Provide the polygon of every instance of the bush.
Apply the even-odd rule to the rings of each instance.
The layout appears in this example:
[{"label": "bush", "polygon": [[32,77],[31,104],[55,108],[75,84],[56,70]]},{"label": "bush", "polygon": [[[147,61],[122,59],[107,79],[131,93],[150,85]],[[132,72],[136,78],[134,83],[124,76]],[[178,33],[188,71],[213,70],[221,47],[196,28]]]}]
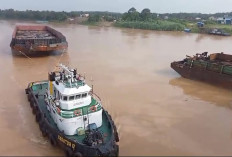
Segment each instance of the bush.
[{"label": "bush", "polygon": [[101,19],[100,15],[96,14],[93,14],[89,16],[88,21],[89,22],[99,22]]},{"label": "bush", "polygon": [[159,21],[148,22],[136,21],[120,21],[115,23],[115,26],[120,27],[132,28],[143,29],[153,30],[168,31],[181,31],[186,27],[182,24],[181,24],[173,22],[167,21],[163,21],[159,20]]}]

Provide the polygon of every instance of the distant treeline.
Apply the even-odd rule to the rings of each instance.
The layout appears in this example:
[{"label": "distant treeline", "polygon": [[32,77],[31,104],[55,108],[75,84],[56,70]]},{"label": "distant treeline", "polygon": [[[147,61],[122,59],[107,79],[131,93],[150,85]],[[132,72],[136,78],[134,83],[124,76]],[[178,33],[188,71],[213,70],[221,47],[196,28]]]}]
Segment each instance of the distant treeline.
[{"label": "distant treeline", "polygon": [[191,26],[192,29],[194,29],[194,32],[202,32],[202,29],[196,26],[196,22],[202,21],[203,20],[205,24],[209,24],[213,25],[217,24],[216,21],[210,20],[211,19],[215,19],[219,17],[224,17],[225,15],[230,16],[232,16],[232,13],[221,13],[211,14],[191,13],[169,13],[163,14],[151,13],[150,9],[146,8],[139,12],[133,7],[128,10],[128,12],[124,13],[120,19],[120,20],[115,23],[115,26],[122,27],[132,28],[145,29],[155,30],[174,31],[182,31],[187,27]]},{"label": "distant treeline", "polygon": [[128,12],[124,13],[122,16],[122,20],[127,20],[131,21],[136,20],[145,21],[153,19],[157,19],[157,18],[161,19],[165,19],[165,17],[168,17],[170,19],[178,19],[190,21],[195,21],[197,17],[198,18],[205,20],[207,20],[211,17],[217,18],[222,17],[224,17],[226,14],[228,17],[232,17],[232,12],[222,13],[209,14],[195,13],[165,13],[161,14],[155,13],[151,13],[150,9],[146,8],[139,12],[133,7],[129,9]]},{"label": "distant treeline", "polygon": [[100,21],[102,17],[107,21],[111,21],[120,19],[124,21],[145,21],[154,20],[158,18],[163,19],[166,17],[169,17],[169,19],[174,19],[191,20],[195,20],[195,18],[207,19],[212,16],[216,17],[215,18],[219,17],[223,17],[225,15],[232,16],[232,12],[226,13],[205,14],[197,13],[164,13],[166,14],[151,13],[150,9],[147,8],[142,10],[140,14],[133,6],[132,8],[128,10],[129,11],[123,14],[119,13],[108,12],[90,11],[75,11],[67,12],[61,11],[63,12],[47,11],[35,11],[29,10],[23,11],[19,11],[12,9],[0,10],[0,18],[3,19],[14,19],[33,20],[60,21],[64,21],[68,18],[74,18],[79,16],[83,14],[90,14],[91,19],[89,20],[92,21]]},{"label": "distant treeline", "polygon": [[232,17],[232,12],[228,12],[224,13],[220,13],[210,14],[194,13],[169,13],[159,14],[160,18],[165,18],[163,17],[168,16],[170,18],[176,18],[190,21],[194,21],[196,18],[200,18],[204,20],[208,20],[211,16],[212,17],[216,18],[223,17],[226,15],[229,17]]},{"label": "distant treeline", "polygon": [[[219,17],[223,17],[226,15],[232,18],[232,12],[226,13],[207,14],[195,13],[167,13],[163,14],[153,13],[147,7],[140,12],[138,12],[133,6],[125,13],[102,12],[96,11],[75,11],[67,12],[61,11],[63,12],[47,11],[35,11],[29,10],[23,11],[19,11],[11,9],[1,10],[0,8],[0,19],[6,19],[27,20],[50,21],[61,21],[59,22],[65,21],[69,18],[84,17],[85,21],[81,23],[92,24],[97,24],[98,22],[105,21],[113,22],[114,20],[114,25],[118,27],[123,27],[143,29],[159,30],[172,31],[181,31],[185,28],[191,28],[193,32],[201,32],[203,29],[196,27],[196,18],[204,21],[206,25],[205,27],[214,28],[217,22],[209,19],[211,16],[215,19]],[[231,28],[219,26],[226,31]],[[232,33],[232,29],[228,31]]]},{"label": "distant treeline", "polygon": [[30,10],[22,11],[18,11],[13,9],[9,9],[3,10],[0,9],[0,19],[9,19],[28,20],[33,20],[52,21],[64,21],[68,19],[69,18],[73,18],[78,17],[83,14],[90,14],[92,18],[94,16],[98,16],[100,17],[104,16],[110,20],[117,19],[121,17],[121,15],[120,13],[102,12],[91,12],[75,11],[67,12],[61,11],[63,12],[47,11],[34,11]]},{"label": "distant treeline", "polygon": [[154,30],[171,31],[180,31],[184,29],[185,27],[185,23],[182,21],[176,18],[171,19],[168,20],[164,18],[161,18],[159,14],[153,13],[151,13],[150,9],[146,8],[139,12],[133,7],[132,8],[128,10],[129,11],[123,14],[121,20],[117,21],[114,26],[131,28],[144,29]]}]

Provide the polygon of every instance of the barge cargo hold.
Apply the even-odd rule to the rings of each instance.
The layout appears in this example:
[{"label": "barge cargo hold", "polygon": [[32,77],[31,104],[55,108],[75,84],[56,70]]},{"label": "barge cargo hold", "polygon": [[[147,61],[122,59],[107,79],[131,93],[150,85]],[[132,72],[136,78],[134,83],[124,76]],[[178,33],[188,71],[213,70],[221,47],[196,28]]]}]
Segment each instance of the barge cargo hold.
[{"label": "barge cargo hold", "polygon": [[196,56],[192,57],[187,56],[184,60],[180,61],[176,61],[171,63],[171,67],[178,73],[183,77],[185,78],[203,81],[211,84],[220,86],[226,88],[232,89],[232,55],[227,54],[219,53],[210,54],[208,57],[207,52],[205,52],[201,54],[196,54]]},{"label": "barge cargo hold", "polygon": [[17,26],[16,26],[12,36],[12,40],[10,44],[10,46],[12,49],[13,54],[21,54],[23,53],[30,54],[34,52],[45,52],[58,51],[63,52],[67,51],[68,45],[66,38],[63,34],[48,26],[42,25],[19,25]]}]

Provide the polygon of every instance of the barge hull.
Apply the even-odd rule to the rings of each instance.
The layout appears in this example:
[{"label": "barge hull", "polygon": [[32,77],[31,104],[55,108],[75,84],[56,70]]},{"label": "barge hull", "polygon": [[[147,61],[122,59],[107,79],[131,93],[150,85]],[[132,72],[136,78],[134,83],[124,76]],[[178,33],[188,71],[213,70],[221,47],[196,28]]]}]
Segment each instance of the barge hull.
[{"label": "barge hull", "polygon": [[172,62],[171,64],[171,68],[172,68],[183,77],[189,79],[197,80],[205,82],[211,84],[220,86],[224,88],[227,88],[232,89],[232,78],[231,76],[226,74],[218,73],[211,71],[210,71],[206,69],[195,67],[194,66],[190,68],[190,66],[182,65],[181,65],[177,62]]},{"label": "barge hull", "polygon": [[12,36],[12,40],[10,44],[11,50],[12,48],[12,53],[19,52],[18,54],[23,53],[29,54],[35,52],[46,52],[57,51],[66,52],[68,47],[68,44],[64,35],[56,30],[50,27],[41,25],[38,26],[34,25],[30,26],[24,25],[20,25],[16,26]]}]

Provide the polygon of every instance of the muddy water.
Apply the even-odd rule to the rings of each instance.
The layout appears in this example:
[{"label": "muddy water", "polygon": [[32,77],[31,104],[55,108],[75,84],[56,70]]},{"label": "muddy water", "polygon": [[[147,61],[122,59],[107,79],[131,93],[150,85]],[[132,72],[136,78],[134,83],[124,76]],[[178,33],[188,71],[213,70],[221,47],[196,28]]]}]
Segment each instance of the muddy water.
[{"label": "muddy water", "polygon": [[86,75],[88,83],[93,77],[94,90],[102,99],[105,108],[109,110],[117,124],[120,135],[120,155],[232,155],[232,91],[227,90],[203,83],[182,78],[170,68],[170,62],[183,58],[186,54],[191,55],[202,51],[232,53],[232,37],[218,37],[205,35],[189,34],[178,32],[161,32],[103,27],[93,27],[74,25],[52,24],[50,25],[60,31],[66,36],[69,43],[69,52],[61,56],[54,54],[29,59],[25,57],[13,57],[10,50],[9,45],[15,22],[0,21],[0,91],[0,155],[34,155],[41,156],[64,155],[62,151],[51,146],[46,139],[42,137],[26,98],[24,90],[29,82],[47,78],[47,72],[53,70],[59,61],[77,68],[79,72]]}]

